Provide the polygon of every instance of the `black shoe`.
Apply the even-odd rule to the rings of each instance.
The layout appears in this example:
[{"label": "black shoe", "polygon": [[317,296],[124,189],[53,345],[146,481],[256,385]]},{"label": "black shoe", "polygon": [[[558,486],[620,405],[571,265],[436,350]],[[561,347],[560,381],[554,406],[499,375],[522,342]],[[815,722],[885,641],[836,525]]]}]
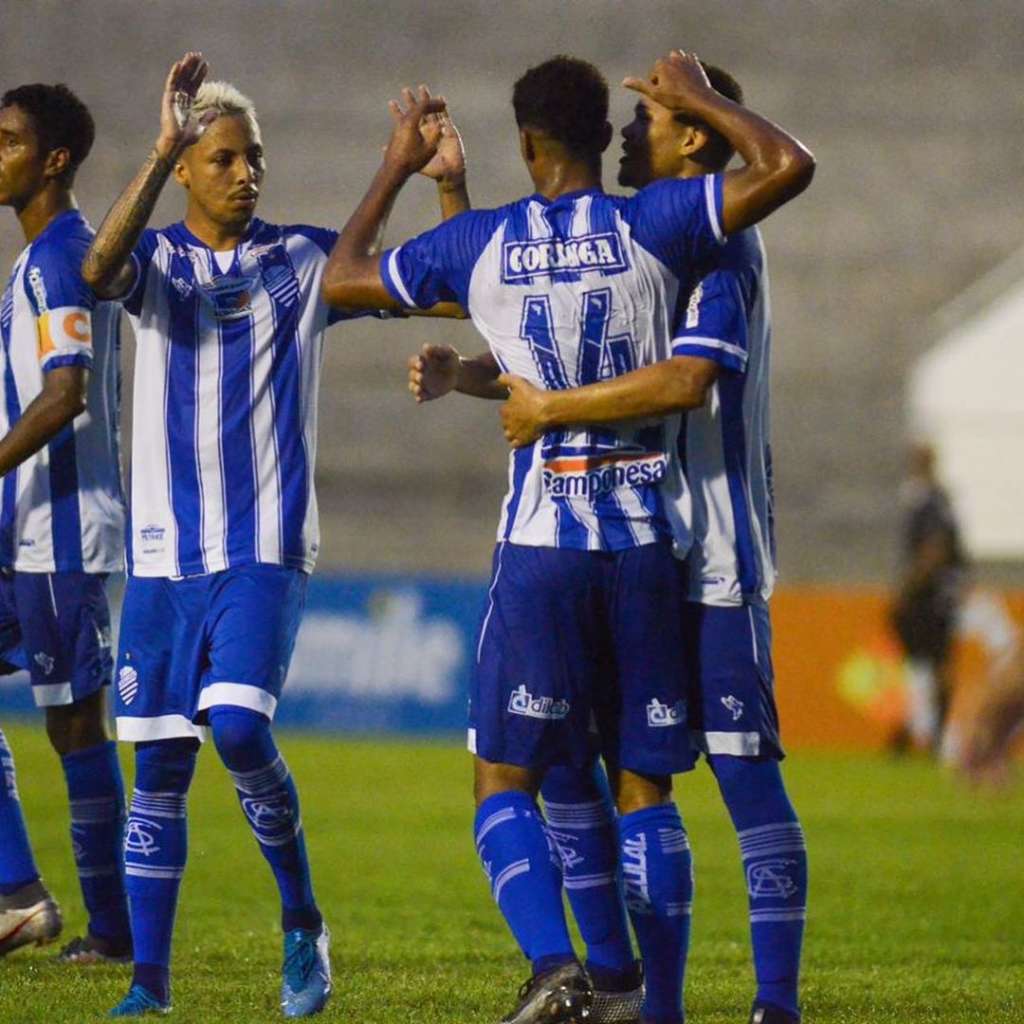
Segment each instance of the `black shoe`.
[{"label": "black shoe", "polygon": [[585,972],[579,962],[571,962],[551,969],[529,979],[520,989],[516,1008],[502,1019],[501,1024],[583,1024],[590,1021],[590,1010],[593,999],[593,989]]},{"label": "black shoe", "polygon": [[622,972],[621,984],[610,986],[599,970],[591,970],[588,965],[588,972],[593,983],[594,993],[589,1020],[591,1024],[640,1024],[640,1013],[644,997],[642,966],[638,960],[631,971]]},{"label": "black shoe", "polygon": [[800,1024],[800,1017],[773,1005],[765,1004],[753,1006],[749,1024]]}]

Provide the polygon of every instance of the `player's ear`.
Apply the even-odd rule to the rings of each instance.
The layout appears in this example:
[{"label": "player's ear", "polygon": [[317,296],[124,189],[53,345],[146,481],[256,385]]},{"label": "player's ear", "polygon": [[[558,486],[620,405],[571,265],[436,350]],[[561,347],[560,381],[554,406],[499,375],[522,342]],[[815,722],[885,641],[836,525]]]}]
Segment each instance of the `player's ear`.
[{"label": "player's ear", "polygon": [[536,158],[536,150],[533,138],[528,129],[520,127],[519,132],[519,139],[521,156],[528,165],[533,163]]},{"label": "player's ear", "polygon": [[679,149],[682,156],[692,158],[707,145],[710,137],[708,131],[703,125],[685,125],[679,144]]},{"label": "player's ear", "polygon": [[173,174],[176,181],[186,189],[190,188],[190,178],[188,169],[183,159],[179,159],[174,165]]},{"label": "player's ear", "polygon": [[57,178],[66,172],[70,165],[70,151],[65,147],[59,147],[52,150],[47,154],[44,166],[44,176],[48,178]]},{"label": "player's ear", "polygon": [[603,153],[609,146],[614,136],[614,129],[611,123],[607,121],[604,124],[602,132],[602,138],[600,150]]}]

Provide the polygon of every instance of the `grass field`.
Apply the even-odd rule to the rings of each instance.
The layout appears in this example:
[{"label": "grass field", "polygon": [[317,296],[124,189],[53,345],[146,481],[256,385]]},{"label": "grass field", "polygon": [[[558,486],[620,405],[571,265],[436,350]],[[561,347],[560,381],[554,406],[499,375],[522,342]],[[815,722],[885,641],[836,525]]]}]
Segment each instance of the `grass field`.
[{"label": "grass field", "polygon": [[[791,792],[802,814],[810,850],[812,884],[803,991],[806,1024],[912,1024],[916,1022],[1019,1024],[1024,1020],[1024,790],[996,798],[974,795],[928,763],[804,754],[787,762]],[[468,757],[457,746],[313,739],[286,734],[281,742],[300,787],[318,895],[334,934],[335,995],[322,1019],[368,1024],[494,1024],[507,1009],[526,971],[490,898],[470,840]],[[273,886],[214,753],[206,749],[191,796],[190,856],[174,944],[174,1020],[186,1024],[256,1024],[280,1019],[276,1007],[280,942]],[[747,951],[744,895],[734,838],[707,771],[702,769],[677,787],[696,860],[697,893],[687,995],[691,1024],[743,1024],[753,986]],[[98,1019],[125,991],[128,968],[60,968],[50,948],[20,951],[0,963],[0,1022],[57,1024]],[[16,757],[23,803],[41,869],[64,906],[67,937],[84,926],[67,838],[67,815],[61,773],[39,727],[4,725]]]}]

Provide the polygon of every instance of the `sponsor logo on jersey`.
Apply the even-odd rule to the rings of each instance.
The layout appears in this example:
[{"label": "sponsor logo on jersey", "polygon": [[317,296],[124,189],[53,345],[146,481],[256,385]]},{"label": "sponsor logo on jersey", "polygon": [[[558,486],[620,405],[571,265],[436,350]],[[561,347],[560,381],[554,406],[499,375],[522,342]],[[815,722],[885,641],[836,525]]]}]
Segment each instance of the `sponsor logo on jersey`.
[{"label": "sponsor logo on jersey", "polygon": [[139,688],[137,671],[129,665],[125,665],[119,670],[117,682],[118,691],[124,705],[130,705],[135,698]]},{"label": "sponsor logo on jersey", "polygon": [[600,457],[561,457],[546,461],[541,469],[545,488],[551,496],[569,498],[578,497],[590,500],[624,487],[637,487],[656,484],[666,476],[668,463],[665,454],[658,452],[639,454],[617,454]]},{"label": "sponsor logo on jersey", "polygon": [[191,283],[179,276],[172,278],[171,283],[182,299],[186,299],[193,292],[193,287]]},{"label": "sponsor logo on jersey", "polygon": [[672,706],[659,702],[657,698],[653,698],[646,708],[648,726],[657,728],[677,726],[685,724],[686,718],[686,708],[684,700],[679,700]]},{"label": "sponsor logo on jersey", "polygon": [[220,321],[233,319],[248,315],[251,308],[251,289],[254,282],[248,277],[223,275],[214,278],[209,284],[200,284],[200,291],[212,310],[214,318]]},{"label": "sponsor logo on jersey", "polygon": [[155,554],[163,552],[166,532],[165,527],[155,524],[147,524],[139,529],[139,535],[142,545],[142,554]]},{"label": "sponsor logo on jersey", "polygon": [[48,311],[48,297],[42,272],[39,267],[33,266],[29,268],[26,276],[35,297],[39,316]]},{"label": "sponsor logo on jersey", "polygon": [[732,695],[728,695],[720,699],[722,704],[731,714],[734,722],[739,720],[743,713],[744,709],[744,703]]},{"label": "sponsor logo on jersey", "polygon": [[627,269],[619,236],[613,232],[605,232],[564,239],[546,239],[504,242],[502,254],[502,283],[513,283],[563,272],[577,272],[589,270],[620,271]]},{"label": "sponsor logo on jersey", "polygon": [[38,652],[33,656],[33,660],[40,668],[45,676],[49,676],[52,672],[55,666],[55,658],[44,652]]},{"label": "sponsor logo on jersey", "polygon": [[703,281],[696,286],[691,294],[686,312],[685,326],[687,330],[695,328],[699,325],[700,313],[700,304],[703,297]]},{"label": "sponsor logo on jersey", "polygon": [[566,718],[570,710],[570,703],[563,699],[556,699],[548,697],[535,697],[527,691],[525,684],[521,684],[510,696],[508,707],[510,713],[543,720],[561,720]]},{"label": "sponsor logo on jersey", "polygon": [[798,887],[788,872],[789,868],[796,865],[796,861],[790,859],[776,858],[769,860],[756,862],[748,866],[746,873],[749,893],[751,897],[764,897],[787,898],[798,892]]}]

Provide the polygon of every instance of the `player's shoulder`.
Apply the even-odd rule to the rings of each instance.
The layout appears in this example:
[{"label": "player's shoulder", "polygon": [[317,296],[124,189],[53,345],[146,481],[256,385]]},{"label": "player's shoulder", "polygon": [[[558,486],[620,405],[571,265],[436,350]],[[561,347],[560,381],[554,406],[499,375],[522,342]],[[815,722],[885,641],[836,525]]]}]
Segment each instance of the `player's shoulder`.
[{"label": "player's shoulder", "polygon": [[340,233],[337,229],[303,223],[297,223],[277,225],[261,221],[254,231],[252,240],[254,246],[273,244],[279,242],[294,248],[307,248],[320,252],[324,257],[329,256]]},{"label": "player's shoulder", "polygon": [[81,263],[94,235],[92,228],[77,210],[71,210],[57,216],[29,246],[27,261],[29,266],[50,270],[69,271],[80,274]]},{"label": "player's shoulder", "polygon": [[717,262],[720,267],[740,271],[751,271],[757,274],[763,273],[766,266],[766,254],[762,237],[758,227],[752,226],[727,236],[725,244],[721,248]]}]

